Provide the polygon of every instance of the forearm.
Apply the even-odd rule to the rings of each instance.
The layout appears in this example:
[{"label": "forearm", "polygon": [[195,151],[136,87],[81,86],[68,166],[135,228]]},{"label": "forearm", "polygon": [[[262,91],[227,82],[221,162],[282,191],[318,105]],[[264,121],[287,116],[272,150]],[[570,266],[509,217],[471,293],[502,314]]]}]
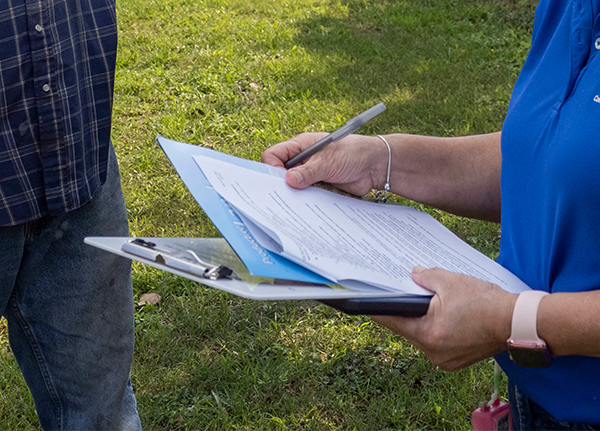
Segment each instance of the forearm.
[{"label": "forearm", "polygon": [[[501,156],[500,141],[500,132],[491,134],[454,138],[444,138],[397,134],[383,135],[390,144],[392,155],[392,167],[390,177],[391,191],[404,197],[442,209],[456,214],[493,221],[499,221],[501,204],[500,189]],[[377,175],[381,180],[379,187],[383,185],[385,181],[387,158],[378,164]]]},{"label": "forearm", "polygon": [[[501,163],[500,132],[491,134],[451,138],[445,138],[400,134],[384,135],[391,148],[391,171],[390,175],[391,191],[402,196],[460,215],[495,221],[500,220],[500,177]],[[373,189],[382,189],[386,181],[388,165],[388,150],[382,139],[376,136],[350,135],[341,141],[333,143],[310,157],[307,161],[292,168],[287,173],[286,180],[291,187],[302,189],[321,180],[353,194],[362,195]],[[317,133],[305,133],[269,148],[262,154],[262,162],[283,168],[285,162],[326,135]]]},{"label": "forearm", "polygon": [[554,355],[583,355],[600,357],[600,313],[600,290],[596,291],[571,293],[557,293],[546,296],[540,304],[537,320],[538,335],[547,342]]}]

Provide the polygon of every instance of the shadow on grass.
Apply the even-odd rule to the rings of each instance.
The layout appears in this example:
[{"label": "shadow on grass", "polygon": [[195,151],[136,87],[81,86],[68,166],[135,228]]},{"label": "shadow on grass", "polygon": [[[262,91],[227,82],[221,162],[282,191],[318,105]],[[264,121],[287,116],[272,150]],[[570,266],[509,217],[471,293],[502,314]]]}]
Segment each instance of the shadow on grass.
[{"label": "shadow on grass", "polygon": [[[289,42],[289,48],[295,44],[307,51],[311,58],[319,59],[303,68],[287,71],[283,86],[290,99],[313,98],[338,103],[345,100],[358,101],[384,101],[389,109],[385,119],[378,119],[377,124],[387,131],[402,131],[447,135],[498,130],[501,126],[513,84],[527,53],[534,12],[534,1],[525,1],[491,5],[473,1],[437,1],[426,7],[415,9],[405,2],[378,2],[351,0],[343,3],[341,17],[316,13],[297,23],[297,36]],[[253,48],[260,52],[269,48],[259,42]]]}]

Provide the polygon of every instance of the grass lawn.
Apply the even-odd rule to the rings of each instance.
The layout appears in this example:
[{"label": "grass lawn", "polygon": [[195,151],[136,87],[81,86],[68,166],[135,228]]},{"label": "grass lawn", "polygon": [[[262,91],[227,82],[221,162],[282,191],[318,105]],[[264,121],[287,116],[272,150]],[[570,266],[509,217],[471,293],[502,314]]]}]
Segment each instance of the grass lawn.
[{"label": "grass lawn", "polygon": [[[384,102],[388,110],[360,130],[366,134],[399,132],[446,136],[494,132],[501,128],[513,85],[529,47],[535,2],[531,0],[294,0],[119,0],[120,40],[115,96],[113,138],[120,164],[132,236],[219,236],[153,140],[157,134],[256,160],[266,147],[304,131],[332,131],[350,118],[378,102]],[[132,376],[143,424],[146,430],[346,430],[427,429],[462,430],[470,428],[470,412],[493,391],[493,362],[486,361],[456,373],[447,374],[433,366],[407,342],[372,323],[368,318],[348,316],[314,302],[257,302],[243,299],[134,263],[134,295],[156,291],[163,299],[156,305],[135,308],[137,340]],[[7,429],[38,429],[33,403],[5,339],[6,328],[0,323],[0,427]],[[499,225],[460,218],[440,211],[424,208],[472,245],[493,258],[498,254]]]}]

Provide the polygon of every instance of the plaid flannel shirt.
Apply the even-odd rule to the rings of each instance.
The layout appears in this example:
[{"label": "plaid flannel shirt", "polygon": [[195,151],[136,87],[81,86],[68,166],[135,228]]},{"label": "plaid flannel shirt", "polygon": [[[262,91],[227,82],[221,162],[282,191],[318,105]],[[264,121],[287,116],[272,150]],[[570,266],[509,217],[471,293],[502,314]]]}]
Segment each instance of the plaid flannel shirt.
[{"label": "plaid flannel shirt", "polygon": [[0,226],[14,225],[34,220],[46,215],[73,210],[90,200],[94,191],[105,179],[110,136],[112,101],[117,41],[115,0],[0,0]]}]

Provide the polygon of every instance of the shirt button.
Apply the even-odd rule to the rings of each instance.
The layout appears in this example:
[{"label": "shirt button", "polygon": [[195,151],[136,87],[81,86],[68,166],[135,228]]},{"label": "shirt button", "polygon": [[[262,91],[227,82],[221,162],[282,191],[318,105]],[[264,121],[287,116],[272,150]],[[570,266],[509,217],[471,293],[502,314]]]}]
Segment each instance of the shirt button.
[{"label": "shirt button", "polygon": [[38,24],[35,26],[35,30],[38,32],[42,32],[43,28],[40,24]]},{"label": "shirt button", "polygon": [[600,37],[598,37],[595,41],[595,48],[598,50],[600,50]]},{"label": "shirt button", "polygon": [[42,88],[44,92],[49,92],[50,90],[50,85],[48,84],[44,84]]}]

